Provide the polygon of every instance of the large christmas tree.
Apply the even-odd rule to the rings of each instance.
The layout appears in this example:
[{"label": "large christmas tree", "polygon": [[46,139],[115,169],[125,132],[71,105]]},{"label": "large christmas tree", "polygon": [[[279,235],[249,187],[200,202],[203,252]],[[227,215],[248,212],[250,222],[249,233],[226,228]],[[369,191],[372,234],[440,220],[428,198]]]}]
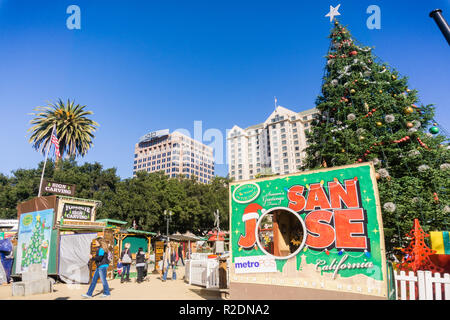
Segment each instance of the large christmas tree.
[{"label": "large christmas tree", "polygon": [[311,130],[307,135],[309,143],[306,160],[302,168],[304,170],[345,165],[362,162],[373,161],[376,170],[384,223],[386,243],[388,250],[405,244],[403,237],[409,230],[414,218],[418,218],[426,231],[431,229],[444,230],[449,215],[450,153],[446,136],[439,134],[440,128],[433,119],[435,109],[430,105],[419,105],[418,92],[408,88],[407,79],[386,64],[379,62],[372,52],[372,48],[358,45],[346,27],[335,21],[330,36],[331,40],[321,94],[316,102],[319,115],[313,123]]}]

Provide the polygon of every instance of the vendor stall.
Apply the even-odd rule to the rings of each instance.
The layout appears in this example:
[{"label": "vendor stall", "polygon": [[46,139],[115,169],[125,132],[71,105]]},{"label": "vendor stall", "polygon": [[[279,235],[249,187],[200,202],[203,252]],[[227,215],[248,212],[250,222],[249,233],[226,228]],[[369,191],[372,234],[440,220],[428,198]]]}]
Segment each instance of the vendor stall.
[{"label": "vendor stall", "polygon": [[388,282],[382,219],[374,168],[371,163],[354,165],[266,178],[230,184],[230,246],[231,252],[230,281],[230,299],[388,299]]},{"label": "vendor stall", "polygon": [[[42,265],[42,269],[47,271],[48,275],[58,276],[62,280],[67,282],[88,283],[92,272],[89,268],[88,263],[92,247],[92,240],[98,237],[103,237],[109,245],[113,248],[113,229],[107,227],[105,222],[95,221],[96,210],[102,203],[98,201],[58,195],[42,197],[37,197],[17,205],[19,223],[18,240],[13,268],[12,277],[19,277],[30,265],[38,263]],[[108,269],[108,277],[113,278],[114,260]]]}]

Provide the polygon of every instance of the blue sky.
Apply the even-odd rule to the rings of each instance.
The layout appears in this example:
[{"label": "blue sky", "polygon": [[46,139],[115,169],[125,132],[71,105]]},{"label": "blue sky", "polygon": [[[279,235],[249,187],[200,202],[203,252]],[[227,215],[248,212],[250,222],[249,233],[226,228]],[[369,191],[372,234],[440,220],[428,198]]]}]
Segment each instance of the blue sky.
[{"label": "blue sky", "polygon": [[[44,158],[28,144],[27,133],[32,108],[50,101],[70,98],[94,111],[93,119],[100,124],[93,147],[81,163],[99,161],[106,168],[115,167],[122,179],[132,175],[134,145],[142,134],[155,130],[184,128],[193,132],[194,120],[203,121],[203,129],[216,128],[224,132],[235,124],[244,127],[263,122],[273,110],[273,97],[277,96],[279,105],[299,111],[314,107],[314,101],[319,93],[329,42],[330,20],[325,17],[331,5],[341,4],[339,19],[363,45],[375,46],[374,53],[410,79],[410,87],[418,89],[422,104],[436,104],[436,120],[445,128],[450,128],[449,93],[450,73],[449,46],[428,13],[440,7],[450,23],[450,0],[401,1],[321,1],[114,1],[38,1],[0,0],[0,147],[1,153],[0,172],[9,175],[14,169],[35,167]],[[77,4],[81,10],[81,30],[69,30],[66,26],[67,6]],[[368,30],[366,8],[373,3],[381,8],[381,30]],[[216,174],[226,175],[226,165],[217,165]]]}]

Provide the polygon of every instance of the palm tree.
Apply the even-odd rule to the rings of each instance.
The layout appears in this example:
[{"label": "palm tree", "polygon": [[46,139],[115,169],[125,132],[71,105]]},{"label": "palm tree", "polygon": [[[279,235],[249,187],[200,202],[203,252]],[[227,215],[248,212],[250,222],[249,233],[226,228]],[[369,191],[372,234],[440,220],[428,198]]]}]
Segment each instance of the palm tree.
[{"label": "palm tree", "polygon": [[56,131],[59,142],[59,148],[61,157],[65,154],[71,157],[84,156],[93,145],[92,139],[94,138],[94,133],[99,125],[94,121],[85,117],[94,113],[83,109],[87,106],[75,105],[74,101],[68,100],[66,104],[61,99],[55,104],[50,104],[46,107],[36,107],[31,115],[35,116],[30,122],[33,126],[27,130],[32,133],[28,142],[32,143],[34,148],[44,154],[51,141],[51,136],[54,125],[56,125]]}]

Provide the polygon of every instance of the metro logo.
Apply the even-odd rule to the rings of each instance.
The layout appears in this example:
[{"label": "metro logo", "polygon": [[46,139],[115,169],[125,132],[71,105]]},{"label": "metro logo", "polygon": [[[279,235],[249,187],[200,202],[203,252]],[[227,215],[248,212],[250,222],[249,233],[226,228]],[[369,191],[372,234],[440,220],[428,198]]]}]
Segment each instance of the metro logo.
[{"label": "metro logo", "polygon": [[301,214],[306,214],[305,221],[306,227],[308,232],[307,236],[306,245],[312,249],[320,250],[336,248],[351,251],[360,251],[369,250],[369,241],[366,228],[367,223],[367,219],[365,211],[362,206],[358,182],[357,178],[344,181],[345,187],[339,183],[336,178],[333,182],[328,182],[328,195],[322,183],[311,184],[308,188],[298,185],[292,186],[288,191],[287,195],[289,202],[289,208]]},{"label": "metro logo", "polygon": [[277,268],[276,264],[275,259],[264,255],[264,256],[235,257],[234,268],[236,273],[256,273],[273,272],[277,272]]}]

